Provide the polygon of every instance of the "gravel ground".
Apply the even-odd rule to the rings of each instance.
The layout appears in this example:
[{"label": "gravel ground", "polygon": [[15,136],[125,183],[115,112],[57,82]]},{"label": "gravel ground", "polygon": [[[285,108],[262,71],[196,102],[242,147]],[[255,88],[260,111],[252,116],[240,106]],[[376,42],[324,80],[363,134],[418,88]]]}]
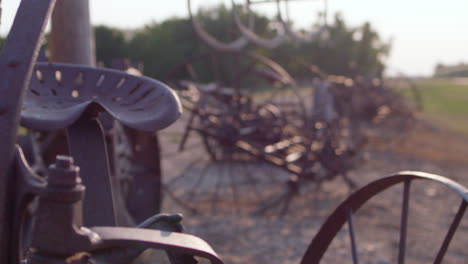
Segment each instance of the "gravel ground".
[{"label": "gravel ground", "polygon": [[[209,242],[226,263],[238,264],[245,263],[299,263],[308,245],[326,218],[352,191],[341,179],[337,179],[322,185],[318,190],[312,183],[302,187],[301,194],[293,200],[287,214],[281,218],[276,214],[256,215],[247,210],[231,210],[236,207],[228,195],[218,195],[217,211],[210,211],[210,206],[198,214],[194,214],[180,206],[172,199],[166,196],[163,211],[169,213],[183,213],[185,217],[184,222],[188,232],[197,235]],[[366,160],[363,165],[353,171],[350,176],[360,186],[400,170],[417,170],[444,175],[468,186],[468,139],[429,125],[421,125],[397,140],[387,141],[378,136],[373,136],[366,151]],[[460,199],[445,187],[425,181],[419,181],[412,184],[407,254],[407,263],[425,263],[432,262],[451,221],[460,203]],[[398,186],[377,196],[357,212],[354,218],[360,263],[376,263],[381,264],[397,262],[402,192],[402,186]],[[161,134],[164,157],[164,174],[168,182],[177,176],[190,161],[197,160],[194,164],[202,164],[203,150],[194,139],[189,144],[195,145],[181,155],[175,155],[183,124],[183,120]],[[443,263],[468,263],[468,252],[466,248],[468,241],[468,219],[465,215]],[[336,237],[321,263],[352,263],[348,231],[345,226]],[[259,180],[261,193],[280,192],[282,188],[281,180],[283,176],[279,175],[279,180],[273,184]],[[260,167],[256,170],[247,166],[252,173],[263,179],[271,174],[282,174],[271,170],[265,174],[266,167]],[[246,199],[254,192],[239,183],[239,196]],[[202,207],[210,203],[195,197],[190,203]],[[215,181],[216,171],[212,171],[210,177]]]}]

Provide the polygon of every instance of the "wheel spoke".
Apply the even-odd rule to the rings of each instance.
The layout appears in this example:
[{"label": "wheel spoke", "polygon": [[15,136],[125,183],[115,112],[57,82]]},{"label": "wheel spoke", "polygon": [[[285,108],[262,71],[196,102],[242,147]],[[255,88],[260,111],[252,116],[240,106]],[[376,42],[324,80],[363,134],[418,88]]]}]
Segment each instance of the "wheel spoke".
[{"label": "wheel spoke", "polygon": [[400,264],[404,264],[405,259],[406,243],[407,232],[408,220],[409,200],[410,196],[410,180],[405,180],[404,184],[403,199],[400,230],[400,239],[399,246],[398,263]]},{"label": "wheel spoke", "polygon": [[466,210],[467,206],[467,202],[463,199],[462,202],[456,215],[445,237],[440,249],[434,262],[435,264],[442,263],[442,261],[448,248],[451,241],[457,229]]},{"label": "wheel spoke", "polygon": [[352,208],[348,207],[346,211],[350,238],[351,242],[351,249],[353,261],[353,264],[357,264],[359,263],[358,259],[358,255],[357,248],[356,240],[353,223],[353,219],[352,218],[353,212]]}]

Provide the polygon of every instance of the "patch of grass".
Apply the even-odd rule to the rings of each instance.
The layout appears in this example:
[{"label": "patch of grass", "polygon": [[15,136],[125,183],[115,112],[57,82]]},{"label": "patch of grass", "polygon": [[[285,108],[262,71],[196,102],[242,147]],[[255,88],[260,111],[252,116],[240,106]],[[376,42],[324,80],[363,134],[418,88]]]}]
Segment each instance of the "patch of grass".
[{"label": "patch of grass", "polygon": [[447,79],[448,80],[438,79],[426,80],[418,82],[417,84],[422,94],[424,109],[430,112],[444,113],[447,114],[463,115],[468,116],[468,84],[459,84]]},{"label": "patch of grass", "polygon": [[[456,132],[468,135],[468,84],[458,83],[453,79],[427,79],[425,80],[417,81],[416,84],[421,94],[423,109],[423,117],[436,122]],[[405,90],[404,94],[409,97],[409,92]]]}]

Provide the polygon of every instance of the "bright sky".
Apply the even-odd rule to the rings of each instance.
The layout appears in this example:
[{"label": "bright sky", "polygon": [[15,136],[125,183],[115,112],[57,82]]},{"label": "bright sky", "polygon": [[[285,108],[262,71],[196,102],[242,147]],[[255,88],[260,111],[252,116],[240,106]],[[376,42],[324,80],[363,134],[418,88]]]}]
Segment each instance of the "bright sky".
[{"label": "bright sky", "polygon": [[[329,13],[341,12],[350,25],[359,25],[369,20],[386,40],[392,39],[393,47],[388,63],[389,67],[393,72],[400,71],[410,75],[431,75],[436,63],[453,64],[463,62],[468,62],[468,0],[329,0]],[[104,24],[124,28],[135,28],[153,21],[159,21],[172,16],[187,16],[186,0],[168,0],[164,1],[146,0],[90,0],[91,15],[93,24]],[[315,15],[321,6],[320,0],[313,1],[293,1],[290,5],[290,15],[298,25],[308,25],[314,22]],[[20,0],[4,0],[2,4],[3,8],[2,24],[0,30],[3,35],[8,32]],[[194,8],[222,3],[229,5],[231,1],[223,0],[192,0]],[[255,10],[267,14],[274,15],[274,4],[264,4],[256,6]],[[243,0],[236,0],[236,3],[243,3]]]}]

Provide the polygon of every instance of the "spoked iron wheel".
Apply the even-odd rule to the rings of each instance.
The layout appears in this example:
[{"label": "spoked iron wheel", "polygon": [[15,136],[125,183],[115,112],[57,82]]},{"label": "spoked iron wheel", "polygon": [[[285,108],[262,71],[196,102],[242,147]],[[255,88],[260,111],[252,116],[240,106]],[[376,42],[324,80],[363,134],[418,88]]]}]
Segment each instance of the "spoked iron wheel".
[{"label": "spoked iron wheel", "polygon": [[[336,208],[323,225],[309,246],[300,264],[325,263],[359,263],[359,259],[365,263],[406,263],[436,263],[453,263],[458,257],[458,250],[464,250],[467,241],[465,237],[456,235],[457,230],[465,229],[467,225],[465,214],[468,202],[468,189],[461,185],[451,180],[441,176],[418,172],[401,172],[401,173],[375,181],[358,190]],[[376,232],[383,229],[393,230],[394,235],[387,232]],[[377,230],[372,229],[373,224],[378,226]],[[337,255],[337,250],[343,252]]]},{"label": "spoked iron wheel", "polygon": [[[174,177],[167,177],[164,187],[168,196],[191,212],[207,213],[211,214],[223,211],[239,212],[253,212],[258,205],[283,189],[288,179],[288,173],[269,165],[260,157],[247,152],[239,146],[246,142],[259,147],[259,152],[263,152],[263,147],[276,143],[289,134],[286,124],[303,122],[304,110],[302,103],[294,90],[294,83],[288,74],[278,65],[266,58],[248,53],[223,54],[226,58],[220,60],[211,54],[205,54],[184,63],[170,76],[182,76],[187,73],[194,77],[189,80],[174,82],[174,86],[181,88],[180,97],[189,114],[185,116],[185,129],[178,139],[180,154],[169,159],[174,161],[182,159],[177,167],[178,172],[167,172]],[[228,63],[234,70],[229,72],[213,74],[217,79],[199,82],[204,79],[197,71],[197,63],[210,61],[206,57],[214,59],[213,63]],[[290,121],[294,117],[296,121]]]}]

